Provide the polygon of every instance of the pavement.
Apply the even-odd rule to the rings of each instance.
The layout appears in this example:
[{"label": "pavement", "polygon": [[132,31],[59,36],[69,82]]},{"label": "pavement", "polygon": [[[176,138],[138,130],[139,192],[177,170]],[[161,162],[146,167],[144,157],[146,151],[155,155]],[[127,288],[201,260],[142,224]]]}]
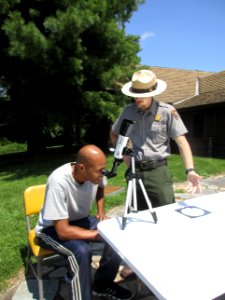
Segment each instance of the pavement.
[{"label": "pavement", "polygon": [[[56,259],[55,262],[45,266],[43,279],[44,285],[44,295],[46,300],[57,300],[56,295],[59,285],[62,286],[60,292],[62,299],[67,300],[66,291],[62,283],[67,270],[66,265],[66,261],[62,259]],[[18,274],[18,278],[10,288],[0,294],[0,300],[27,300],[38,299],[37,281],[32,277],[32,273],[25,276],[23,270],[22,273]],[[206,178],[201,180],[202,194],[196,194],[192,195],[183,191],[185,191],[186,183],[179,183],[174,185],[175,197],[176,201],[183,201],[191,198],[200,196],[203,194],[211,194],[225,191],[225,174],[208,178]],[[142,282],[137,278],[135,276],[128,279],[121,278],[119,271],[116,280],[120,285],[132,290],[135,300],[157,300],[154,296]],[[111,217],[118,216],[122,216],[124,212],[124,206],[119,206],[109,211],[108,213]],[[100,257],[98,253],[99,249],[95,248],[96,255],[93,256],[92,265],[93,275],[98,265]],[[122,189],[115,188],[110,192],[113,194],[122,190]],[[101,299],[96,297],[92,300],[99,300]],[[121,264],[120,270],[124,267]]]}]

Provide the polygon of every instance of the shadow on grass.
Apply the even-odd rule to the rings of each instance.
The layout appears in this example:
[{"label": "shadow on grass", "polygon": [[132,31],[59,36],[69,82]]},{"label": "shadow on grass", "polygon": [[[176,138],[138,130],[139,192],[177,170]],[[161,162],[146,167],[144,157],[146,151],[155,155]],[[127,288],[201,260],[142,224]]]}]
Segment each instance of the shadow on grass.
[{"label": "shadow on grass", "polygon": [[44,175],[48,176],[54,169],[65,163],[75,160],[75,154],[67,153],[59,153],[49,152],[39,155],[31,156],[26,153],[20,153],[4,155],[0,155],[0,175],[3,181],[13,181],[24,178],[32,176],[36,177],[39,176]]}]

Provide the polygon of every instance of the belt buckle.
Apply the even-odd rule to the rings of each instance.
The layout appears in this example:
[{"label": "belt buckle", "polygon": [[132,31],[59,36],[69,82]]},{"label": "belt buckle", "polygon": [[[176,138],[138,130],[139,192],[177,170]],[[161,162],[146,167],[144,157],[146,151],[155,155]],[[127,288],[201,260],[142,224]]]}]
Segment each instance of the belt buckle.
[{"label": "belt buckle", "polygon": [[147,161],[141,161],[140,165],[141,167],[141,169],[146,170],[147,166]]}]

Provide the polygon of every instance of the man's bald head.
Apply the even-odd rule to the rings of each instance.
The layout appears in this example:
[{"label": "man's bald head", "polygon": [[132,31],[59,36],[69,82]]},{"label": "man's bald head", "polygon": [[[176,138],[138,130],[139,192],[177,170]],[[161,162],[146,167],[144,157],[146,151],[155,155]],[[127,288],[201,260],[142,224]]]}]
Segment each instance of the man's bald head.
[{"label": "man's bald head", "polygon": [[90,164],[97,163],[101,161],[105,161],[105,155],[101,149],[94,145],[86,145],[80,149],[77,155],[77,160],[76,160],[78,164]]},{"label": "man's bald head", "polygon": [[76,164],[73,173],[74,178],[80,183],[80,182],[84,182],[87,180],[91,181],[93,183],[98,184],[102,181],[103,177],[103,170],[105,169],[106,165],[106,157],[102,150],[96,146],[94,145],[86,145],[79,150],[77,154]]}]

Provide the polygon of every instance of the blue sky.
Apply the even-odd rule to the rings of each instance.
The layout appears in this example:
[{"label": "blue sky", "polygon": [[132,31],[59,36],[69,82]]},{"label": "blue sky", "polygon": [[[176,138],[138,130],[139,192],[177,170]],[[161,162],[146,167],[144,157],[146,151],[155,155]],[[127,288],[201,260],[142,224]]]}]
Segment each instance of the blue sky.
[{"label": "blue sky", "polygon": [[129,23],[126,24],[126,34],[140,35],[140,45],[142,50],[138,54],[141,58],[141,63],[151,66],[156,66],[192,70],[208,71],[217,72],[225,70],[225,0],[146,0],[144,4],[140,5],[138,9],[133,15]]}]

